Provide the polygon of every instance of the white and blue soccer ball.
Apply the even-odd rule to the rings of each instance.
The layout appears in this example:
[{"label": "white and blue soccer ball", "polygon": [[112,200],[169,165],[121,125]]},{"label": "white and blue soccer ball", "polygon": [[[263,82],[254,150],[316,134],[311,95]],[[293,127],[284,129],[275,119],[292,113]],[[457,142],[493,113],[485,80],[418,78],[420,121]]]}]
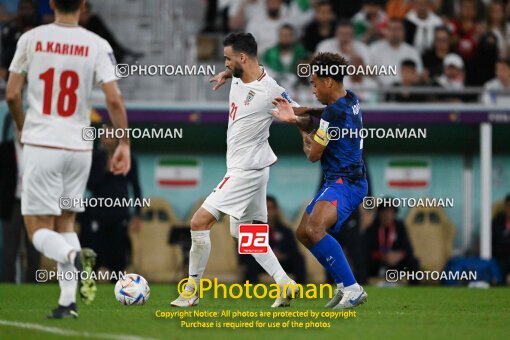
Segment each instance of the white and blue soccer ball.
[{"label": "white and blue soccer ball", "polygon": [[115,296],[117,300],[120,304],[127,305],[144,305],[150,297],[150,289],[148,283],[145,278],[140,275],[131,273],[124,276],[120,278],[117,282],[115,286]]}]

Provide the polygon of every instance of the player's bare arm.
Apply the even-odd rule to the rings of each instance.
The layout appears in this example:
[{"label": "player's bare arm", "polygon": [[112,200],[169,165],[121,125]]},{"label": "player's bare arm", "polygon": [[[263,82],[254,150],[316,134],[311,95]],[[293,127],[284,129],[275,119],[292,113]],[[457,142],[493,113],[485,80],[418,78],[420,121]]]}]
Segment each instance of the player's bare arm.
[{"label": "player's bare arm", "polygon": [[315,117],[320,118],[322,115],[324,108],[318,108],[300,107],[295,107],[294,109],[294,113],[298,116],[311,116]]},{"label": "player's bare arm", "polygon": [[18,131],[22,130],[24,122],[24,116],[22,98],[22,90],[25,83],[26,77],[24,74],[14,73],[16,72],[11,72],[8,81],[6,91],[6,99],[10,112],[17,127]]},{"label": "player's bare arm", "polygon": [[312,162],[316,162],[321,159],[323,153],[326,147],[326,146],[321,144],[316,141],[316,132],[312,131],[311,133],[307,133],[302,130],[303,146],[303,150],[307,158]]},{"label": "player's bare arm", "polygon": [[295,107],[291,106],[289,102],[285,99],[281,97],[276,97],[272,102],[276,109],[272,111],[272,115],[277,119],[283,122],[296,125],[300,130],[306,133],[310,133],[314,128],[313,120],[312,119],[311,114],[316,114],[314,113],[320,109],[315,109],[304,107]]},{"label": "player's bare arm", "polygon": [[232,78],[232,74],[231,70],[227,69],[223,71],[212,77],[209,81],[209,82],[213,83],[217,83],[213,86],[212,90],[215,91],[219,89],[226,81],[228,79]]},{"label": "player's bare arm", "polygon": [[[112,81],[102,85],[102,89],[106,97],[106,103],[111,121],[115,129],[127,129],[128,126],[126,112],[122,97],[116,81]],[[121,174],[125,175],[129,172],[131,164],[130,149],[130,142],[128,137],[120,139],[111,161],[110,171],[117,175]]]}]

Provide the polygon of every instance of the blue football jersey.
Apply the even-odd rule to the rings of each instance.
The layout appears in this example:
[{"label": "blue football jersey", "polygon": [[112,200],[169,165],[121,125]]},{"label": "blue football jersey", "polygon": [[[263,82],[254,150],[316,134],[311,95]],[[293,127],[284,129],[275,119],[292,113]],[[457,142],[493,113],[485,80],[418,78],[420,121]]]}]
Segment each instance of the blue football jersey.
[{"label": "blue football jersey", "polygon": [[348,90],[346,96],[340,98],[334,103],[326,107],[322,114],[319,128],[316,133],[314,140],[322,145],[326,147],[322,155],[321,164],[324,175],[326,179],[333,179],[338,177],[342,177],[355,180],[363,177],[365,172],[362,156],[363,141],[360,136],[362,127],[362,114],[358,98],[352,91]]}]

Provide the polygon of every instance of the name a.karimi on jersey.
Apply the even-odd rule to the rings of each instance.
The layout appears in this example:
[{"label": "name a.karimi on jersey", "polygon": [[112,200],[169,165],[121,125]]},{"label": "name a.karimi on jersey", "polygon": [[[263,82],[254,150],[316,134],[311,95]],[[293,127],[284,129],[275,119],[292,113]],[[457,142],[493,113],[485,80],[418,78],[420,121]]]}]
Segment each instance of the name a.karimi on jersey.
[{"label": "name a.karimi on jersey", "polygon": [[89,46],[84,45],[72,44],[48,41],[44,42],[40,41],[37,41],[35,47],[35,52],[52,53],[56,54],[78,56],[85,57],[89,57]]}]

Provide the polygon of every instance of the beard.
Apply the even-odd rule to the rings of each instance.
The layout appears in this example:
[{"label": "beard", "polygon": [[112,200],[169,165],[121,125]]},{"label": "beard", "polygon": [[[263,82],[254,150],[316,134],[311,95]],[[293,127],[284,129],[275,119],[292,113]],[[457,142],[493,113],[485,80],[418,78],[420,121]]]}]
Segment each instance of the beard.
[{"label": "beard", "polygon": [[267,10],[267,15],[272,19],[277,19],[279,17],[280,13],[279,9],[269,9],[271,10]]},{"label": "beard", "polygon": [[241,78],[243,74],[243,69],[241,68],[236,67],[232,68],[232,75],[237,78]]},{"label": "beard", "polygon": [[279,47],[284,50],[288,50],[292,48],[293,44],[291,43],[281,43],[280,42]]}]

